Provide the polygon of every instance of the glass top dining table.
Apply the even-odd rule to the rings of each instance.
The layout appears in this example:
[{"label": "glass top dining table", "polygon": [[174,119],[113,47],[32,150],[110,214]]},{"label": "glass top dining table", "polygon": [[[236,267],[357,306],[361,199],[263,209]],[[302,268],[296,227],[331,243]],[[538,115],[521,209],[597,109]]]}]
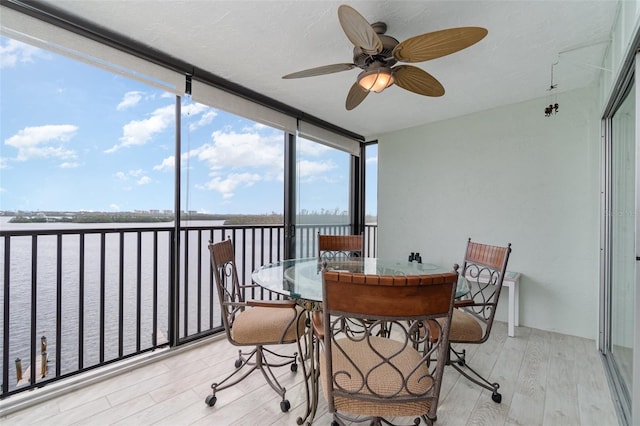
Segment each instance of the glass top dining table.
[{"label": "glass top dining table", "polygon": [[[254,283],[267,290],[283,295],[301,302],[305,308],[301,312],[306,315],[322,306],[323,290],[322,273],[323,267],[330,270],[376,275],[411,276],[446,273],[453,271],[453,267],[448,268],[426,263],[410,262],[406,260],[399,260],[370,257],[320,261],[317,257],[312,258],[292,259],[264,265],[255,270],[252,274],[252,279]],[[319,379],[317,340],[314,333],[305,332],[308,354],[306,359],[310,364],[302,363],[304,377],[306,397],[306,410],[297,420],[298,425],[311,425],[318,407]],[[465,280],[459,280],[455,295],[456,299],[469,291],[465,284]],[[302,339],[298,339],[299,352],[304,353],[301,344]],[[312,323],[309,316],[307,324]]]},{"label": "glass top dining table", "polygon": [[[252,275],[253,282],[266,289],[292,298],[301,299],[313,302],[322,302],[322,272],[323,262],[315,258],[291,259],[265,265],[255,270]],[[452,267],[443,267],[427,263],[408,262],[407,260],[399,260],[380,258],[363,257],[346,260],[326,260],[326,270],[331,270],[357,273],[381,275],[408,276],[445,273],[453,271]],[[460,297],[468,291],[462,279],[458,285],[455,297]]]}]

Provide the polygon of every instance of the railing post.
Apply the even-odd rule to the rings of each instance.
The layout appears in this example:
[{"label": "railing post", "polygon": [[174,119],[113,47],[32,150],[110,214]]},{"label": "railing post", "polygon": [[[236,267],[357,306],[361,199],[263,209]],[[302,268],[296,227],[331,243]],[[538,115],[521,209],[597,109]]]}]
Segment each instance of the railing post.
[{"label": "railing post", "polygon": [[170,276],[168,296],[168,320],[169,344],[173,347],[178,345],[179,339],[179,296],[180,270],[179,266],[180,262],[180,241],[181,219],[181,166],[181,100],[180,96],[175,96],[175,145],[174,156],[175,160],[174,199],[174,227],[171,240],[170,267]]},{"label": "railing post", "polygon": [[6,395],[9,389],[9,363],[10,335],[9,331],[10,317],[10,301],[11,297],[10,288],[10,275],[11,277],[10,246],[11,236],[4,236],[4,277],[3,288],[4,292],[3,309],[3,344],[2,363],[3,367],[2,378],[2,396]]}]

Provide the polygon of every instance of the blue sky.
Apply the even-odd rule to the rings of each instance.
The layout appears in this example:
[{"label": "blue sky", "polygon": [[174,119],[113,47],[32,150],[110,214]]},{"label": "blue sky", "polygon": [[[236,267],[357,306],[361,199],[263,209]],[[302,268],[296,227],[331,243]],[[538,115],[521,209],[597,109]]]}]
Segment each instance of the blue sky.
[{"label": "blue sky", "polygon": [[[0,210],[126,211],[156,209],[173,209],[175,113],[175,96],[131,79],[0,36]],[[186,97],[182,101],[182,209],[210,213],[283,213],[283,132],[195,102]],[[300,141],[298,161],[300,208],[311,211],[347,209],[348,155],[310,141]],[[366,162],[376,168],[377,148]],[[375,205],[375,191],[368,191],[368,205]],[[367,213],[375,213],[375,207],[367,207]],[[369,173],[375,190],[375,176]]]}]

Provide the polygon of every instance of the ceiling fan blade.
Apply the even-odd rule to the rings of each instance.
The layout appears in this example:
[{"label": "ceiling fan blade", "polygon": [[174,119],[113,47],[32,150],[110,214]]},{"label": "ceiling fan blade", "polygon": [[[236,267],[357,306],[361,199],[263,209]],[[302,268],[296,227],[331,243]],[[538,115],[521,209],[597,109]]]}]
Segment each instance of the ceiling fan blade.
[{"label": "ceiling fan blade", "polygon": [[361,14],[351,7],[346,5],[341,5],[338,9],[338,15],[340,23],[347,37],[356,47],[360,47],[364,53],[374,55],[382,51],[382,42],[370,24]]},{"label": "ceiling fan blade", "polygon": [[395,59],[404,62],[421,62],[441,57],[458,51],[468,47],[482,40],[488,33],[487,29],[479,27],[457,27],[428,33],[412,37],[401,42],[394,48],[392,53]]},{"label": "ceiling fan blade", "polygon": [[358,106],[367,96],[369,92],[365,90],[356,82],[355,82],[350,89],[346,99],[346,109],[351,110]]},{"label": "ceiling fan blade", "polygon": [[339,72],[349,70],[354,68],[357,66],[354,64],[343,63],[341,64],[335,64],[322,66],[300,71],[289,74],[282,77],[284,79],[289,79],[309,77]]},{"label": "ceiling fan blade", "polygon": [[421,95],[435,97],[443,96],[445,92],[444,88],[438,80],[430,74],[418,67],[406,65],[402,65],[392,68],[396,85],[404,89]]}]

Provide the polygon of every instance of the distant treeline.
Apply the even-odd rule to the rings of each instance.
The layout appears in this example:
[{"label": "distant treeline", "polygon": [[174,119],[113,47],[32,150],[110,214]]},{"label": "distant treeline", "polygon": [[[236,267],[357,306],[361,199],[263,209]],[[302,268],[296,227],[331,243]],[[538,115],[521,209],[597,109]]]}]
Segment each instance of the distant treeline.
[{"label": "distant treeline", "polygon": [[8,221],[11,223],[134,223],[138,222],[145,223],[168,222],[173,221],[173,216],[155,216],[147,214],[134,214],[92,213],[91,214],[83,213],[76,215],[71,215],[67,214],[61,215],[57,215],[53,214],[49,215],[40,214],[36,215],[17,215]]},{"label": "distant treeline", "polygon": [[[133,223],[172,222],[174,218],[173,214],[150,212],[22,212],[10,214],[5,211],[4,216],[13,216],[9,222],[16,223]],[[193,213],[181,213],[181,220],[211,220],[224,221],[224,225],[278,225],[284,223],[284,215],[275,213],[258,215],[240,214],[215,214]],[[349,215],[344,212],[322,210],[321,212],[313,212],[303,211],[298,216],[299,224],[323,224],[350,223]],[[366,223],[375,223],[377,219],[373,216],[367,216]]]}]

